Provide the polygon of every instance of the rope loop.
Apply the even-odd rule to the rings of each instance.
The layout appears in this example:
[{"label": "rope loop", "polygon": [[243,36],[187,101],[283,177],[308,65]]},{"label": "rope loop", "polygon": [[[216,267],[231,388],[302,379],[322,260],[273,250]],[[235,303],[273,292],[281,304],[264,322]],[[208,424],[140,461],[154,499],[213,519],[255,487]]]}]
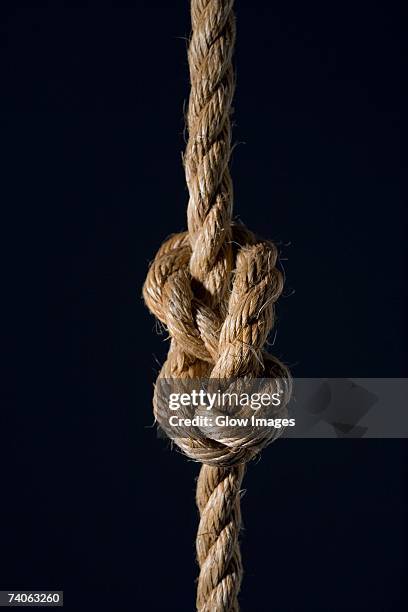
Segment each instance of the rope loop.
[{"label": "rope loop", "polygon": [[[223,380],[257,378],[275,379],[281,385],[282,409],[286,405],[290,394],[290,377],[287,368],[263,349],[274,322],[274,305],[282,290],[284,278],[276,266],[277,251],[273,243],[259,240],[241,224],[231,224],[233,268],[229,277],[230,285],[218,303],[211,305],[198,295],[204,290],[191,275],[191,247],[188,232],[172,235],[161,247],[150,267],[144,287],[144,299],[150,310],[166,327],[172,340],[167,359],[160,372],[159,379],[199,379],[204,377]],[[188,457],[203,463],[225,467],[249,461],[277,436],[272,428],[269,436],[265,436],[265,432],[260,430],[259,435],[225,440],[216,431],[207,437],[175,437],[174,441]],[[160,425],[168,416],[166,397],[162,397],[160,385],[156,385],[153,405],[156,418]]]}]

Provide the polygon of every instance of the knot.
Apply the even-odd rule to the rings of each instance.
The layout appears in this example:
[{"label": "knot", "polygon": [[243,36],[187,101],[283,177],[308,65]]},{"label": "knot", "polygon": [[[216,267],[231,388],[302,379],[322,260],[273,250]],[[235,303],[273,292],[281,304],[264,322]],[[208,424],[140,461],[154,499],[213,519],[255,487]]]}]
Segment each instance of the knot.
[{"label": "knot", "polygon": [[[163,243],[150,267],[143,291],[145,301],[149,309],[165,326],[171,338],[171,345],[167,358],[157,379],[190,380],[204,377],[223,381],[230,380],[274,379],[276,389],[283,398],[280,407],[282,417],[290,395],[290,377],[287,368],[263,349],[274,322],[274,303],[282,292],[283,278],[276,266],[278,251],[273,243],[258,239],[242,225],[232,223],[229,261],[223,264],[231,268],[221,297],[208,294],[204,286],[191,275],[192,248],[188,231],[173,235]],[[196,430],[197,435],[192,435],[192,430],[185,436],[174,436],[174,440],[184,453],[195,460],[211,465],[226,466],[246,462],[274,439],[281,430],[271,429],[267,432],[243,432],[238,429],[233,436],[231,431],[221,433],[214,429]],[[153,404],[156,420],[162,425],[169,413],[162,386],[156,384]]]}]

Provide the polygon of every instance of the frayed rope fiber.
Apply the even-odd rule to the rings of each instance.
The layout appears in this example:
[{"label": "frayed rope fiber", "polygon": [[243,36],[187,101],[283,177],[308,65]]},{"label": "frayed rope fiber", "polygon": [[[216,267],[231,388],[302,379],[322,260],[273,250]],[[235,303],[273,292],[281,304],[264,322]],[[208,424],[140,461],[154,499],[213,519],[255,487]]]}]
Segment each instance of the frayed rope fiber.
[{"label": "frayed rope fiber", "polygon": [[[233,189],[229,168],[231,145],[231,105],[235,87],[232,60],[235,38],[235,19],[233,13],[233,0],[191,0],[192,33],[188,53],[191,87],[187,117],[188,141],[184,157],[185,174],[189,192],[188,231],[173,235],[163,243],[150,267],[143,289],[144,300],[149,309],[168,329],[171,341],[167,359],[160,372],[159,378],[190,379],[208,378],[219,379],[268,377],[290,380],[287,368],[263,349],[274,322],[274,303],[282,292],[283,278],[276,266],[277,250],[271,242],[258,239],[242,225],[232,222]],[[197,485],[197,502],[200,518],[196,547],[200,571],[197,590],[197,611],[202,612],[235,612],[239,610],[238,595],[243,573],[238,539],[241,525],[240,494],[245,464],[259,453],[272,439],[263,432],[249,440],[232,438],[177,438],[175,442],[187,456],[202,463]],[[153,401],[156,418],[160,403],[156,393]]]}]

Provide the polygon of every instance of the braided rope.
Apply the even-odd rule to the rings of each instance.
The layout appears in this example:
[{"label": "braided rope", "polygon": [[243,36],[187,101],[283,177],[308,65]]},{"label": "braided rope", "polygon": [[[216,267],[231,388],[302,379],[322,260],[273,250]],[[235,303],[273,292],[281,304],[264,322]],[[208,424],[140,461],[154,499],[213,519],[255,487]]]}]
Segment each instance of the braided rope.
[{"label": "braided rope", "polygon": [[[170,350],[158,378],[191,379],[206,377],[219,379],[264,376],[289,381],[289,372],[277,359],[267,354],[263,348],[274,321],[274,303],[282,291],[282,275],[276,267],[277,251],[272,243],[258,239],[243,226],[232,222],[232,182],[228,166],[231,147],[231,128],[230,117],[234,86],[232,59],[235,37],[235,23],[232,0],[191,0],[192,33],[188,53],[191,87],[187,119],[189,137],[184,158],[186,179],[189,191],[188,232],[173,235],[162,245],[150,267],[143,289],[144,299],[149,309],[167,328],[171,337]],[[241,524],[240,493],[245,466],[273,437],[258,436],[252,433],[249,437],[179,437],[175,441],[185,454],[203,464],[197,484],[197,504],[200,515],[196,546],[200,572],[197,591],[197,611],[202,612],[237,612],[239,608],[237,598],[242,578],[242,567],[238,541]],[[159,421],[163,404],[157,384],[153,404],[156,417]]]}]

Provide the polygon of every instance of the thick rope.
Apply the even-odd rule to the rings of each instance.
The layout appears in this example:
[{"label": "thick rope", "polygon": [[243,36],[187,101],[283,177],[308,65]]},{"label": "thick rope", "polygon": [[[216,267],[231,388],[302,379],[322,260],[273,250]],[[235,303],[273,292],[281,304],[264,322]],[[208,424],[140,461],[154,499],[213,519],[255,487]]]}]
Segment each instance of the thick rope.
[{"label": "thick rope", "polygon": [[[272,243],[258,239],[242,225],[232,223],[232,183],[228,167],[231,147],[231,128],[230,117],[234,86],[232,59],[235,37],[235,23],[232,0],[191,0],[192,32],[188,53],[191,87],[187,119],[189,137],[184,159],[186,178],[189,191],[188,232],[174,235],[162,245],[150,267],[143,291],[145,301],[150,310],[167,328],[171,337],[170,351],[159,375],[161,379],[238,378],[278,378],[289,381],[289,373],[279,361],[266,353],[263,348],[274,322],[274,303],[282,291],[282,274],[276,269],[277,251]],[[205,431],[205,435],[180,437],[174,440],[186,455],[204,464],[197,483],[197,501],[200,517],[196,546],[200,572],[197,591],[197,611],[202,612],[235,612],[239,610],[237,598],[242,578],[242,567],[238,541],[241,524],[240,493],[245,464],[276,437],[276,433],[221,434],[213,435]],[[158,422],[166,409],[160,385],[155,385],[154,412]],[[289,382],[283,391],[289,394]]]},{"label": "thick rope", "polygon": [[186,178],[190,196],[187,214],[190,239],[192,251],[190,262],[191,275],[207,290],[214,303],[219,303],[227,289],[232,267],[231,241],[232,195],[232,182],[228,166],[231,146],[231,128],[230,115],[234,89],[234,80],[232,57],[235,39],[235,21],[232,9],[234,0],[191,0],[192,32],[188,54],[191,86],[187,119],[189,138],[184,158]]}]

